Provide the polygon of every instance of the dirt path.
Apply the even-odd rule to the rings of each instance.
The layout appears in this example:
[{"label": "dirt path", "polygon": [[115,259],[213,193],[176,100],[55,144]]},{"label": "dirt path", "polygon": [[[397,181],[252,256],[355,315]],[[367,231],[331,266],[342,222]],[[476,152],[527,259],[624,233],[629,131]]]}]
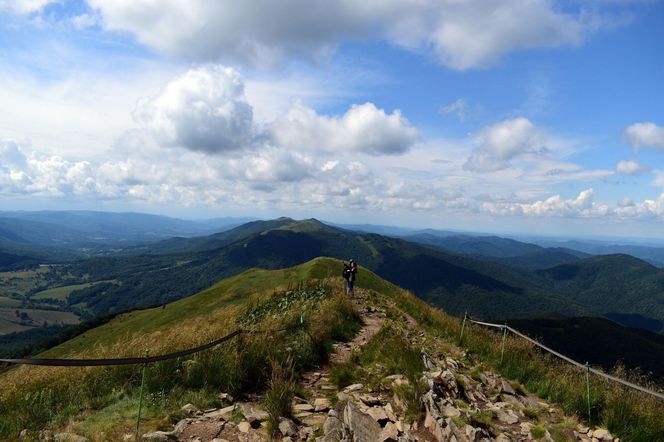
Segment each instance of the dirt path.
[{"label": "dirt path", "polygon": [[[301,398],[295,398],[298,403],[294,405],[294,416],[301,424],[297,436],[292,437],[292,440],[307,440],[317,428],[322,427],[330,407],[329,396],[336,393],[337,389],[329,380],[331,366],[347,361],[352,353],[366,344],[380,329],[385,320],[385,313],[375,308],[366,306],[366,293],[361,289],[357,289],[353,302],[354,307],[362,319],[364,325],[354,338],[348,342],[335,343],[333,352],[330,356],[329,362],[323,367],[304,373],[301,378],[301,383],[308,396],[312,398],[311,403]],[[211,441],[220,442],[254,442],[267,440],[264,421],[266,417],[259,404],[261,398],[251,402],[239,402],[229,407],[219,410],[210,410],[204,413],[195,413],[191,418],[181,421],[175,431],[178,441],[205,442]],[[236,424],[233,420],[233,415],[238,416],[240,412],[246,419]]]}]

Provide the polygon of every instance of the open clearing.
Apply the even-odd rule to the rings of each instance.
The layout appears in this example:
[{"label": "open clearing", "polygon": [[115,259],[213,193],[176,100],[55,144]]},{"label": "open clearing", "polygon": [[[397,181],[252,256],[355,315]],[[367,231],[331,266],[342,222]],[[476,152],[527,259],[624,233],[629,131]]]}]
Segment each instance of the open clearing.
[{"label": "open clearing", "polygon": [[73,291],[86,288],[97,283],[84,283],[82,284],[78,284],[59,287],[53,288],[38,292],[30,298],[36,300],[47,299],[56,299],[64,301],[67,301],[68,297]]},{"label": "open clearing", "polygon": [[[44,323],[53,324],[59,323],[66,324],[75,324],[79,322],[79,318],[74,314],[70,312],[34,309],[0,308],[0,335],[17,331],[21,331],[36,327],[41,327]],[[27,314],[27,319],[22,319],[15,314],[17,310],[21,313]]]}]

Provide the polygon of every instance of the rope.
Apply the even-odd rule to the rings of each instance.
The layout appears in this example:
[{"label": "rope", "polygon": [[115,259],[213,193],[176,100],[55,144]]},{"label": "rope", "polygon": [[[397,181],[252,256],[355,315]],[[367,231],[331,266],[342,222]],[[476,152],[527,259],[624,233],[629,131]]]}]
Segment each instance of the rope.
[{"label": "rope", "polygon": [[301,327],[303,323],[298,324],[277,329],[263,330],[251,330],[239,329],[234,331],[229,334],[210,342],[191,348],[167,354],[148,357],[128,358],[86,359],[0,359],[0,363],[48,366],[72,367],[101,366],[114,366],[140,364],[146,364],[183,357],[214,347],[235,337],[244,334],[275,333]]},{"label": "rope", "polygon": [[647,389],[641,386],[617,377],[613,376],[591,367],[587,368],[586,366],[542,344],[513,328],[505,325],[476,321],[471,319],[470,322],[495,328],[506,329],[546,351],[564,360],[569,363],[578,367],[584,370],[589,370],[593,373],[615,382],[617,382],[623,385],[659,398],[664,400],[664,394]]}]

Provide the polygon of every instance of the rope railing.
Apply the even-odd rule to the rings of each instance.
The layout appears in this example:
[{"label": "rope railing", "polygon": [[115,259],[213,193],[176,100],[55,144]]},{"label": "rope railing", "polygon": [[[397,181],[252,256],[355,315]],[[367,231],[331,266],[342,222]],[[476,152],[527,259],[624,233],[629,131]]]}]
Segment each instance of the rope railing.
[{"label": "rope railing", "polygon": [[0,358],[0,363],[4,363],[14,365],[30,365],[72,367],[107,366],[133,365],[136,364],[148,364],[182,357],[197,353],[213,347],[230,340],[235,337],[245,334],[274,333],[302,327],[302,321],[301,321],[293,326],[276,329],[262,330],[238,329],[222,337],[212,341],[195,347],[161,355],[129,358],[78,359],[29,359],[25,358],[13,359],[4,359]]},{"label": "rope railing", "polygon": [[503,324],[497,324],[469,319],[469,322],[485,326],[509,331],[542,349],[573,365],[607,379],[621,384],[625,386],[659,398],[664,400],[664,394],[651,390],[636,384],[614,376],[586,365],[574,360],[569,357],[550,348],[533,339],[513,328]]}]

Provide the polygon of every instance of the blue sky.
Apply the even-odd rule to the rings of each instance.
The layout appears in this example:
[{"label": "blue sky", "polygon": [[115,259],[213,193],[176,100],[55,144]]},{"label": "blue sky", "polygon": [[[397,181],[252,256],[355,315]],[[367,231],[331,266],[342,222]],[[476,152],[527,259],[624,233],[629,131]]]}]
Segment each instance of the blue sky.
[{"label": "blue sky", "polygon": [[661,237],[664,205],[664,1],[433,0],[308,1],[234,1],[0,0],[0,199],[3,209],[77,208],[141,211],[191,217],[234,215],[316,217],[343,222],[359,222],[500,232]]}]

